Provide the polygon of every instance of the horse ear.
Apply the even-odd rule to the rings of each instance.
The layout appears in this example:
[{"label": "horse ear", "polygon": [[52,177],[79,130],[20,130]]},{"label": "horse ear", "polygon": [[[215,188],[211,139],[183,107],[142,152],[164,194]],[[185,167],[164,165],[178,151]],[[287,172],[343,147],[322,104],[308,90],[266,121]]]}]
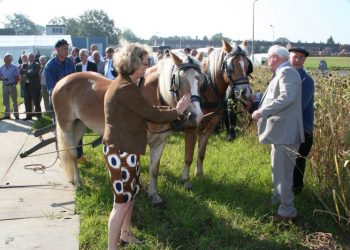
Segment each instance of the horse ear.
[{"label": "horse ear", "polygon": [[222,39],[222,49],[228,53],[230,53],[232,50],[232,46],[224,39]]},{"label": "horse ear", "polygon": [[170,51],[170,56],[172,59],[175,65],[178,66],[182,64],[182,60],[175,54]]}]

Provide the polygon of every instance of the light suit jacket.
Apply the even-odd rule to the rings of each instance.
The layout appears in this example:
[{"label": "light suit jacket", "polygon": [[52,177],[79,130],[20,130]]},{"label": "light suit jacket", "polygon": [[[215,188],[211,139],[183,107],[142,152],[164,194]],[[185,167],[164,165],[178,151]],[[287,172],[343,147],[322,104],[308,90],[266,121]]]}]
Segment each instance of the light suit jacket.
[{"label": "light suit jacket", "polygon": [[302,104],[301,81],[299,73],[288,63],[278,69],[275,76],[271,81],[266,91],[263,96],[258,109],[261,111],[262,118],[258,120],[257,124],[258,128],[259,141],[264,144],[299,144],[304,142],[304,135],[302,115]]}]

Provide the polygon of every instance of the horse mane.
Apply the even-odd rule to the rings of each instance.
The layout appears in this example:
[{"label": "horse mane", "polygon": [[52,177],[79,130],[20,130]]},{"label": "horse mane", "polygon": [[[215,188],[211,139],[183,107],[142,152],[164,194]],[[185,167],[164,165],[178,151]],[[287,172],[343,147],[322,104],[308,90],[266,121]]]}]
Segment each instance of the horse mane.
[{"label": "horse mane", "polygon": [[222,48],[212,51],[210,54],[207,63],[207,67],[206,72],[211,82],[215,85],[219,80],[221,81],[223,80],[222,75],[223,74],[220,74],[222,66],[223,61],[225,57],[225,53],[226,53]]},{"label": "horse mane", "polygon": [[223,75],[220,73],[224,70],[222,70],[222,65],[225,58],[226,54],[236,50],[238,49],[238,45],[234,43],[231,51],[227,51],[222,47],[223,48],[213,50],[210,54],[207,61],[206,60],[206,65],[202,66],[202,67],[204,71],[208,76],[214,85],[215,84],[219,81],[223,81]]}]

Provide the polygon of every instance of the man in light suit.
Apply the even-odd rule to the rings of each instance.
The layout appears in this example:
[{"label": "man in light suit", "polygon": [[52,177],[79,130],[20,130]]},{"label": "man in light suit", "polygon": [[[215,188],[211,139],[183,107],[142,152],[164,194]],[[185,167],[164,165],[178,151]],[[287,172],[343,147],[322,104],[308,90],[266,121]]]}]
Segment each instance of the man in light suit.
[{"label": "man in light suit", "polygon": [[272,176],[274,187],[274,197],[279,204],[278,212],[273,218],[274,221],[294,220],[297,215],[297,211],[294,205],[294,195],[292,190],[293,180],[293,171],[298,150],[300,143],[304,142],[304,135],[302,115],[301,88],[301,81],[299,73],[294,69],[288,61],[289,57],[289,51],[285,48],[278,45],[273,45],[268,52],[268,67],[274,72],[274,76],[261,100],[259,107],[252,115],[252,118],[257,121],[259,142],[265,144],[271,144],[271,154]]}]

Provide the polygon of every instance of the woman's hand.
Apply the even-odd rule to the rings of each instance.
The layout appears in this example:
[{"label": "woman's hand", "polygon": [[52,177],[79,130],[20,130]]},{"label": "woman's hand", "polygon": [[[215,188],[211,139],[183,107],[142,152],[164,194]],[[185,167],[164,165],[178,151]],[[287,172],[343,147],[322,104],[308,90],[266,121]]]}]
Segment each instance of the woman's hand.
[{"label": "woman's hand", "polygon": [[178,114],[180,114],[184,112],[187,108],[191,102],[191,95],[192,94],[188,93],[186,94],[181,98],[177,104],[176,108],[175,108]]}]

